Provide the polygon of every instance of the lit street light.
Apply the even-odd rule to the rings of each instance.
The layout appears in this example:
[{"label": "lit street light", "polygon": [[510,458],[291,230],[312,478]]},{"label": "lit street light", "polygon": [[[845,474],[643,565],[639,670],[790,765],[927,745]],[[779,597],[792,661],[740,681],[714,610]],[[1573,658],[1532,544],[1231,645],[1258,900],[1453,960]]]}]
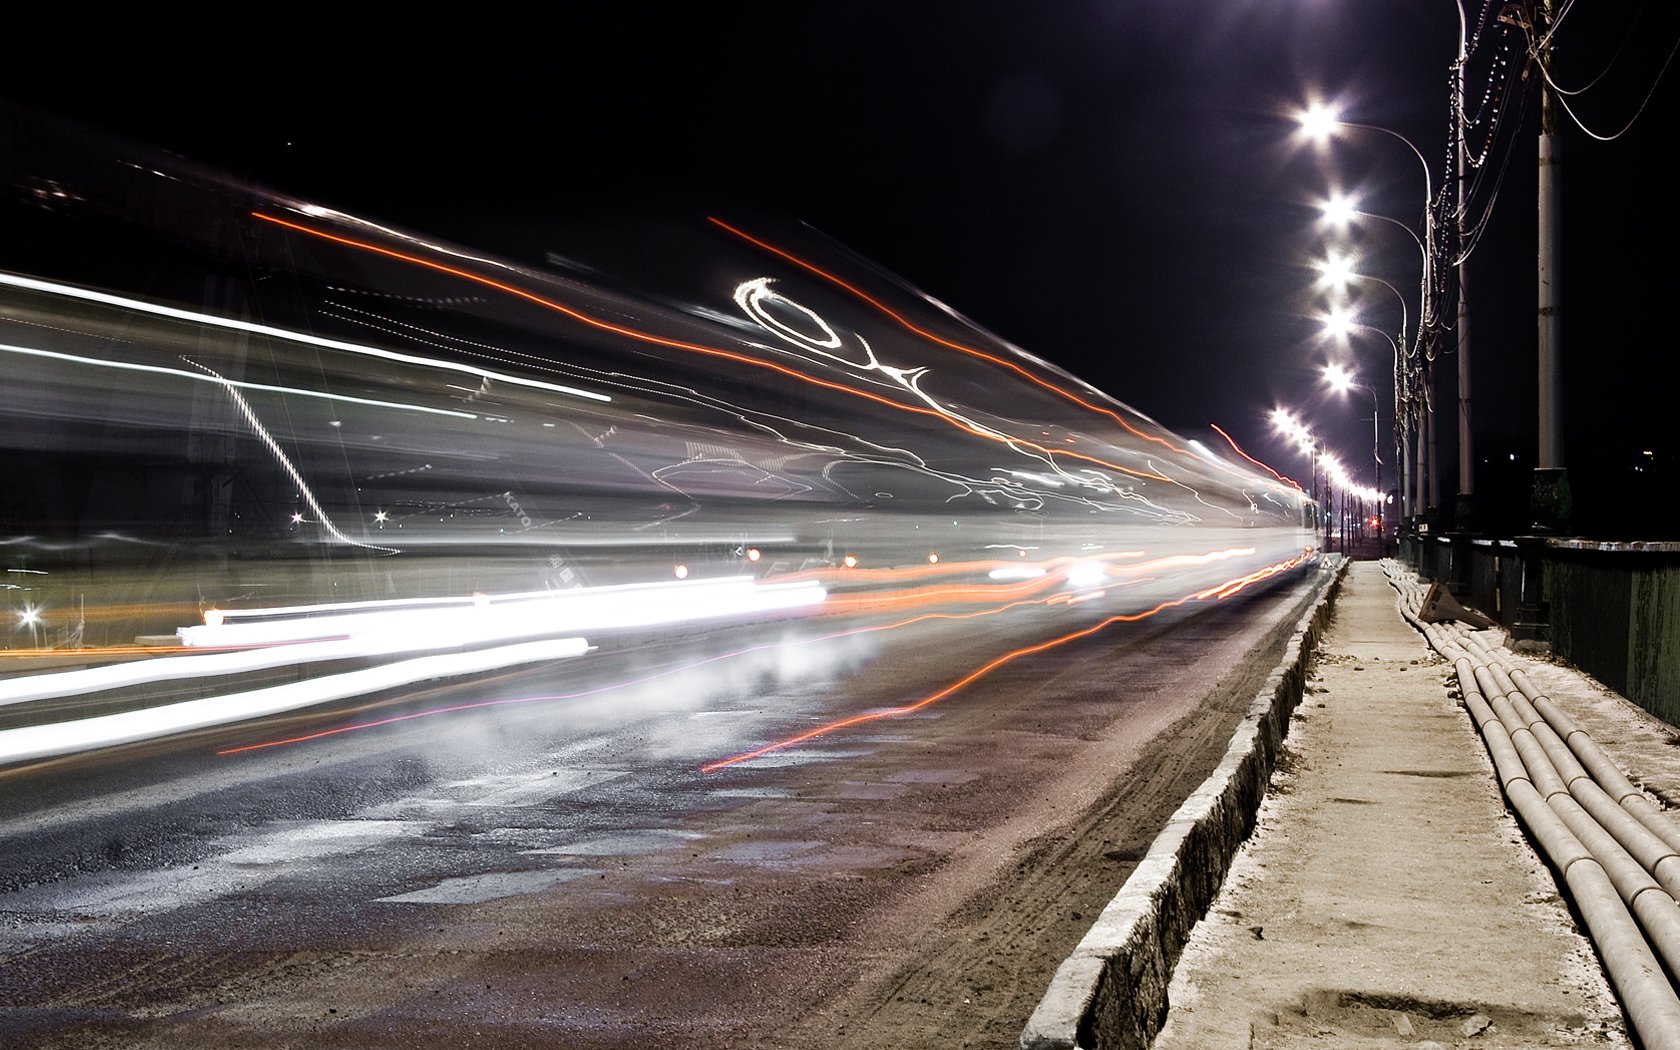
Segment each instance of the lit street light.
[{"label": "lit street light", "polygon": [[1338,364],[1330,363],[1324,367],[1323,376],[1334,392],[1344,394],[1355,387],[1369,392],[1373,402],[1373,444],[1372,448],[1374,475],[1373,490],[1379,494],[1376,504],[1378,509],[1377,513],[1379,546],[1383,535],[1383,524],[1379,419],[1380,413],[1380,402],[1375,388],[1355,381],[1353,374]]},{"label": "lit street light", "polygon": [[[1455,215],[1453,245],[1441,246],[1435,216],[1436,207],[1433,178],[1422,152],[1404,135],[1380,126],[1342,120],[1335,108],[1316,101],[1297,116],[1301,133],[1316,142],[1325,144],[1338,129],[1349,128],[1378,132],[1402,142],[1417,159],[1424,176],[1425,192],[1423,215],[1423,269],[1417,337],[1421,345],[1425,333],[1440,328],[1432,292],[1435,287],[1435,256],[1444,252],[1459,268],[1459,424],[1460,492],[1459,507],[1467,516],[1473,485],[1467,465],[1470,461],[1469,358],[1467,307],[1464,303],[1462,281],[1463,261],[1458,250],[1462,240],[1462,208]],[[1433,387],[1432,355],[1421,351],[1422,385],[1425,392],[1421,423],[1427,435],[1418,448],[1421,462],[1427,445],[1428,469],[1420,462],[1419,489],[1427,478],[1427,498],[1421,493],[1413,510],[1416,517],[1425,518],[1430,508],[1440,505],[1436,470],[1434,419],[1429,394]],[[1463,39],[1461,6],[1460,56],[1462,69]],[[1337,208],[1332,214],[1351,214],[1351,208]],[[1462,149],[1455,132],[1455,148]]]},{"label": "lit street light", "polygon": [[[1424,504],[1424,446],[1421,440],[1414,441],[1414,436],[1421,428],[1420,416],[1428,410],[1428,406],[1409,394],[1406,374],[1402,369],[1402,356],[1400,343],[1383,329],[1356,321],[1344,311],[1333,311],[1324,318],[1325,333],[1335,336],[1347,337],[1356,332],[1373,333],[1385,338],[1393,354],[1393,379],[1395,390],[1395,407],[1394,428],[1399,469],[1397,478],[1400,495],[1402,519],[1419,514]],[[1415,448],[1415,470],[1411,452]]]}]

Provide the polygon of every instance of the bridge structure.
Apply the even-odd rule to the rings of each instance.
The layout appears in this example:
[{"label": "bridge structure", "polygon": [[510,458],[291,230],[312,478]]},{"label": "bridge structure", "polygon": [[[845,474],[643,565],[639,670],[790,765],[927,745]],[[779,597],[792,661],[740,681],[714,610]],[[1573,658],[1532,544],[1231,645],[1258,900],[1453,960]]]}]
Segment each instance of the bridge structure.
[{"label": "bridge structure", "polygon": [[[1122,781],[1107,766],[1189,724],[1218,744],[1210,769],[1147,834],[1084,858],[1121,864],[1094,913],[1068,908],[1072,949],[1048,974],[1010,970],[1014,1000],[976,1029],[1030,1047],[1187,1045],[1241,1031],[1277,1046],[1355,1030],[1361,1045],[1499,1034],[1522,1046],[1569,1045],[1583,1033],[1650,1049],[1675,1046],[1680,774],[1664,734],[1676,717],[1676,548],[1553,537],[1402,536],[1397,552],[1336,546],[1314,500],[1236,449],[1170,432],[1141,413],[888,283],[870,284],[830,246],[786,244],[716,219],[691,232],[732,279],[654,298],[524,266],[181,169],[173,181],[131,164],[122,197],[56,149],[9,160],[59,164],[8,205],[28,230],[0,265],[0,340],[17,409],[0,424],[12,631],[0,693],[0,778],[49,783],[81,831],[53,827],[14,795],[7,833],[118,883],[131,867],[103,799],[167,810],[78,780],[85,760],[125,783],[182,762],[197,786],[228,781],[171,748],[211,741],[216,760],[246,754],[283,780],[293,752],[347,767],[323,739],[365,759],[371,797],[288,841],[298,856],[340,856],[402,837],[380,906],[467,908],[583,883],[608,857],[705,912],[748,862],[821,877],[800,886],[848,919],[868,913],[861,870],[904,884],[939,866],[918,851],[950,831],[907,805],[899,838],[825,841],[833,813],[926,792],[931,813],[966,812],[960,762],[903,765],[901,743],[995,751],[988,801],[1020,801],[999,785],[1033,778],[1040,753],[1095,807]],[[414,772],[412,748],[362,745],[377,732],[540,699],[633,729],[554,744],[557,768],[449,778]],[[228,1029],[192,1027],[214,997],[188,973],[163,1025],[154,1002],[112,1007],[44,963],[18,986],[15,1032],[74,1041],[81,1025],[168,1045],[214,1044]],[[75,922],[122,924],[133,890],[61,900],[37,886],[74,879],[32,850],[13,850],[19,957],[70,959]],[[751,910],[724,908],[703,948],[734,967],[738,1004],[764,971]],[[152,889],[174,879],[185,937],[251,900],[160,859]],[[1044,861],[1037,825],[1087,827],[1052,802],[1013,811],[992,854]],[[1125,656],[1151,646],[1155,698],[1180,674],[1204,692],[1119,717],[1114,703],[1141,695]],[[960,1023],[967,996],[939,1015],[889,994],[868,1008],[921,1037]],[[598,811],[660,812],[666,789],[695,799],[693,824],[600,828]],[[274,840],[223,850],[218,878],[289,863]],[[856,1021],[789,996],[791,1024],[833,1036]],[[855,676],[832,711],[823,688],[896,644],[891,674]],[[541,828],[480,820],[534,801],[567,818]],[[945,729],[914,730],[992,685],[999,695]],[[1430,832],[1438,812],[1470,813],[1472,827],[1445,844]],[[699,1011],[664,956],[620,975],[664,977]],[[147,251],[89,253],[60,229]],[[753,843],[771,812],[799,832]],[[497,871],[448,869],[481,846]],[[1462,892],[1482,860],[1498,892]],[[1270,878],[1304,856],[1288,898]],[[781,917],[776,889],[749,902]],[[1505,815],[1514,834],[1477,839]],[[1574,1007],[1523,989],[1575,993]]]}]

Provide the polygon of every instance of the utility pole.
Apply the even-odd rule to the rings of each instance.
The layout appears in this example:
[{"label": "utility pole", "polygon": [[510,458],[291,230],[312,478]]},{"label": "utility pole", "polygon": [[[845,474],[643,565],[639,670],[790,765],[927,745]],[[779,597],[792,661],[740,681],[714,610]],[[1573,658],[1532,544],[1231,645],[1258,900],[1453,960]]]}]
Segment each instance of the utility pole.
[{"label": "utility pole", "polygon": [[1471,346],[1464,231],[1466,204],[1466,182],[1469,176],[1468,150],[1465,133],[1464,95],[1467,29],[1463,3],[1458,3],[1459,26],[1458,51],[1452,94],[1456,179],[1457,183],[1453,249],[1457,264],[1457,290],[1458,470],[1458,496],[1454,513],[1455,531],[1464,532],[1474,527],[1474,464],[1471,416]]},{"label": "utility pole", "polygon": [[1546,534],[1567,531],[1571,505],[1567,473],[1563,461],[1561,422],[1561,351],[1558,282],[1561,272],[1559,246],[1560,235],[1558,186],[1561,146],[1558,125],[1558,107],[1549,83],[1552,51],[1550,35],[1553,23],[1553,0],[1540,0],[1538,24],[1534,28],[1540,51],[1535,57],[1540,78],[1541,124],[1538,140],[1538,386],[1539,390],[1538,453],[1531,500],[1535,529]]}]

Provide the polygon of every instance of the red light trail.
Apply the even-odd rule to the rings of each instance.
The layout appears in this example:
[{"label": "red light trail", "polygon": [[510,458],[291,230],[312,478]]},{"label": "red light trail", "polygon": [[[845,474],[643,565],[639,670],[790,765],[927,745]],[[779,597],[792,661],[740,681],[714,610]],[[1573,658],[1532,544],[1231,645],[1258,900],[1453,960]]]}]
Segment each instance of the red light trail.
[{"label": "red light trail", "polygon": [[1137,437],[1162,445],[1177,452],[1185,451],[1160,437],[1144,433],[1112,410],[1090,403],[1074,393],[1047,381],[1015,363],[966,345],[949,340],[918,326],[877,299],[839,277],[785,250],[743,231],[716,217],[710,217],[709,221],[726,231],[752,244],[836,285],[875,308],[915,334],[935,343],[1004,368],[1037,385],[1100,415],[1107,417]]},{"label": "red light trail", "polygon": [[1140,470],[1078,452],[1050,448],[1019,437],[994,434],[933,409],[906,404],[847,384],[826,380],[777,363],[715,347],[670,338],[605,321],[513,285],[449,265],[328,232],[255,211],[252,217],[307,235],[454,276],[524,300],[598,330],[653,345],[732,361],[751,367],[765,369],[807,384],[866,399],[894,410],[937,419],[977,437],[1007,445],[1026,447],[1051,458],[1060,456],[1092,463],[1131,476],[1175,484],[1171,479],[1155,472]]},{"label": "red light trail", "polygon": [[1245,459],[1264,469],[1278,479],[1293,487],[1299,492],[1304,491],[1298,483],[1282,475],[1268,465],[1254,458],[1241,448],[1230,435],[1216,424],[1208,424],[1228,442],[1235,451]]},{"label": "red light trail", "polygon": [[1000,667],[1026,656],[1037,654],[1095,634],[1117,623],[1135,622],[1152,617],[1168,609],[1211,597],[1221,600],[1239,592],[1254,583],[1292,568],[1304,562],[1304,556],[1266,567],[1246,575],[1174,600],[1163,602],[1146,611],[1112,616],[1092,626],[1038,644],[1017,649],[997,657],[954,682],[912,704],[859,714],[836,720],[799,734],[701,766],[701,772],[710,773],[851,727],[876,721],[901,717],[924,709],[950,696]]}]

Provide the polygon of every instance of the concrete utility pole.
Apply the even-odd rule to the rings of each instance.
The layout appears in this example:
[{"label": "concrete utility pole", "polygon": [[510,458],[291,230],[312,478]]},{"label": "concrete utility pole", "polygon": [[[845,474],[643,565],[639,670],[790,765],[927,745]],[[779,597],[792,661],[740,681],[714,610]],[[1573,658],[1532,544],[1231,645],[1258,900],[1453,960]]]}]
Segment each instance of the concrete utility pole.
[{"label": "concrete utility pole", "polygon": [[1564,467],[1561,430],[1560,315],[1558,295],[1560,222],[1558,192],[1561,140],[1558,131],[1558,106],[1548,82],[1551,73],[1553,0],[1540,0],[1535,36],[1540,45],[1536,57],[1540,77],[1541,125],[1538,140],[1538,385],[1539,389],[1538,450],[1531,502],[1535,528],[1543,532],[1566,532],[1571,509],[1567,473]]},{"label": "concrete utility pole", "polygon": [[1428,499],[1425,512],[1433,524],[1438,522],[1441,504],[1436,415],[1434,408],[1436,396],[1433,363],[1426,365],[1426,383],[1431,387],[1426,402],[1428,410],[1425,421],[1427,437],[1427,457]]},{"label": "concrete utility pole", "polygon": [[1474,505],[1474,463],[1471,418],[1471,346],[1464,231],[1466,200],[1466,182],[1469,176],[1468,149],[1465,136],[1464,97],[1467,29],[1463,2],[1457,3],[1459,19],[1458,54],[1455,70],[1452,101],[1457,184],[1454,250],[1457,261],[1458,302],[1456,323],[1458,355],[1457,366],[1458,392],[1458,493],[1454,514],[1455,530],[1463,532],[1473,527]]},{"label": "concrete utility pole", "polygon": [[1424,359],[1419,362],[1417,381],[1417,395],[1415,399],[1414,456],[1413,478],[1415,489],[1413,502],[1414,528],[1421,532],[1427,532],[1427,479],[1428,465],[1426,459],[1427,437],[1426,419],[1431,410],[1429,389],[1431,369],[1428,359],[1429,349],[1420,344],[1420,355]]}]

